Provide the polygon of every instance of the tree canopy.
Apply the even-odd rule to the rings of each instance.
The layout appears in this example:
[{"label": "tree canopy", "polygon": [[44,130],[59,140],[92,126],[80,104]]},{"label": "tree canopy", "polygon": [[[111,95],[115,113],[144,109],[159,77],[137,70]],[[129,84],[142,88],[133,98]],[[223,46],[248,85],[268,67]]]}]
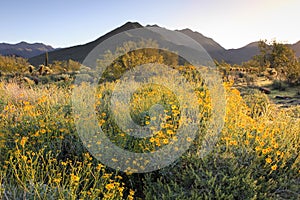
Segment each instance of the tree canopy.
[{"label": "tree canopy", "polygon": [[278,73],[278,78],[282,80],[286,80],[290,83],[300,83],[300,64],[298,59],[293,49],[286,44],[280,43],[275,40],[272,41],[268,43],[266,40],[263,40],[259,42],[259,46],[260,54],[254,57],[256,58],[253,59],[257,60],[260,65],[260,67],[264,68],[268,68],[268,67],[276,69]]}]

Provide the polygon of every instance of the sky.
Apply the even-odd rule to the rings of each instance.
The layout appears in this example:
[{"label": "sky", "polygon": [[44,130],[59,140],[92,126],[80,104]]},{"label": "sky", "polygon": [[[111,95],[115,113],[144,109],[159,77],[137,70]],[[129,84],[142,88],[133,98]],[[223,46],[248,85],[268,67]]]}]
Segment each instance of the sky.
[{"label": "sky", "polygon": [[95,0],[10,0],[2,0],[0,4],[0,42],[13,43],[24,41],[32,43],[39,42],[50,45],[56,48],[61,47],[67,47],[86,43],[94,40],[129,21],[134,22],[138,22],[142,25],[155,24],[170,30],[189,28],[213,39],[226,49],[235,48],[239,48],[252,42],[264,39],[270,40],[275,39],[280,42],[289,43],[297,43],[300,39],[299,21],[300,17],[300,0],[181,0],[111,0],[107,1]]}]

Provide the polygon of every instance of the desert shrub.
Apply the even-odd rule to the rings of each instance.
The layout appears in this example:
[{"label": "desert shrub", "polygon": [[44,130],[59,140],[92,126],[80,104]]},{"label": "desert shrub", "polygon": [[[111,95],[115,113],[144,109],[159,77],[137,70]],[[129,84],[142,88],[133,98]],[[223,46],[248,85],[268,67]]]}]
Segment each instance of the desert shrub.
[{"label": "desert shrub", "polygon": [[2,111],[6,103],[5,102],[3,99],[0,99],[0,111]]},{"label": "desert shrub", "polygon": [[272,85],[273,89],[281,91],[285,91],[288,87],[288,83],[287,85],[285,82],[277,80],[274,80]]},{"label": "desert shrub", "polygon": [[5,72],[24,72],[29,64],[26,59],[19,57],[1,56],[0,54],[0,71]]},{"label": "desert shrub", "polygon": [[196,156],[191,156],[183,159],[173,168],[168,168],[163,170],[156,176],[146,175],[145,180],[144,187],[146,199],[215,199],[249,199],[255,196],[255,189],[256,185],[251,175],[252,172],[245,167],[242,167],[232,159],[228,158],[223,158],[220,156],[211,154],[203,159]]},{"label": "desert shrub", "polygon": [[53,63],[51,65],[51,69],[55,72],[57,72],[76,71],[80,70],[81,64],[78,62],[74,61],[70,59],[71,60],[65,61],[53,61]]},{"label": "desert shrub", "polygon": [[5,96],[7,102],[0,114],[0,151],[1,155],[0,160],[0,195],[4,196],[9,199],[92,199],[100,198],[105,199],[121,199],[124,194],[132,198],[134,192],[129,193],[129,189],[126,189],[121,179],[117,172],[107,168],[93,158],[85,149],[76,133],[72,112],[70,98],[72,86],[66,87],[65,88],[52,85],[37,86],[32,88],[23,88],[17,85],[11,83],[0,86],[0,96]]},{"label": "desert shrub", "polygon": [[39,77],[39,83],[44,84],[52,83],[50,82],[52,81],[50,76],[41,76],[43,77]]},{"label": "desert shrub", "polygon": [[248,90],[247,94],[244,95],[243,98],[249,108],[249,116],[251,116],[253,118],[257,118],[262,116],[263,115],[268,113],[269,109],[270,103],[269,99],[267,95],[257,90]]},{"label": "desert shrub", "polygon": [[[273,117],[263,116],[256,120],[248,116],[249,109],[237,90],[227,90],[226,122],[218,142],[212,152],[205,157],[201,158],[194,152],[188,152],[176,162],[176,165],[163,169],[156,173],[150,173],[145,176],[144,183],[144,191],[146,199],[296,199],[299,195],[299,187],[297,183],[299,180],[299,160],[296,152],[299,151],[299,134],[294,134],[299,131],[299,126],[295,124],[297,120],[289,117],[285,112],[274,110]],[[198,145],[198,151],[201,151],[201,146]]]},{"label": "desert shrub", "polygon": [[297,106],[291,106],[290,108],[286,109],[286,111],[289,115],[290,116],[296,118],[300,118],[300,106],[299,105]]},{"label": "desert shrub", "polygon": [[115,174],[106,172],[105,167],[101,163],[95,164],[92,161],[92,157],[87,153],[83,154],[81,159],[77,159],[62,161],[57,160],[54,152],[45,152],[43,149],[36,152],[26,148],[26,142],[21,141],[16,151],[12,152],[10,157],[6,163],[7,173],[9,173],[12,179],[5,179],[3,182],[6,197],[13,199],[78,199],[94,199],[98,198],[107,199],[118,199],[122,198],[124,188],[121,183],[120,177]]},{"label": "desert shrub", "polygon": [[69,60],[67,64],[67,70],[72,71],[76,71],[80,70],[81,64],[81,63],[71,60]]},{"label": "desert shrub", "polygon": [[81,82],[91,82],[93,79],[93,77],[88,74],[78,74],[77,76],[76,74],[76,79]]},{"label": "desert shrub", "polygon": [[4,108],[4,107],[6,104],[5,96],[4,93],[3,84],[4,83],[0,82],[0,112],[2,112]]},{"label": "desert shrub", "polygon": [[257,80],[257,75],[255,74],[247,74],[245,78],[248,85],[250,85]]},{"label": "desert shrub", "polygon": [[[279,110],[271,110],[269,115],[262,115],[253,118],[249,116],[250,109],[238,91],[226,85],[226,112],[225,125],[214,148],[210,154],[204,157],[198,157],[202,147],[201,138],[197,139],[188,151],[174,163],[170,166],[151,173],[126,175],[105,167],[95,159],[89,155],[77,136],[74,125],[70,100],[73,85],[66,87],[58,87],[54,85],[40,86],[32,88],[21,88],[10,84],[1,86],[0,92],[4,102],[0,117],[1,130],[0,135],[1,144],[0,173],[1,184],[0,194],[12,199],[24,198],[29,199],[50,198],[73,199],[79,198],[86,199],[104,198],[109,199],[133,198],[134,194],[146,199],[280,199],[296,199],[299,194],[299,163],[298,153],[300,149],[299,120],[287,112]],[[98,94],[99,103],[97,103],[99,115],[98,119],[116,144],[126,146],[125,137],[116,132],[110,132],[109,126],[116,126],[109,118],[109,111],[99,105],[106,104],[114,86],[114,82],[105,84]],[[132,104],[132,115],[141,123],[146,123],[147,117],[147,103],[153,103],[151,99],[146,98],[149,93],[158,98],[160,89],[148,87],[136,92],[137,97],[142,98],[136,105]],[[163,133],[160,138],[145,142],[143,146],[136,145],[129,148],[142,152],[159,149],[163,144]],[[204,89],[199,87],[198,93],[202,100],[203,106],[208,106],[202,111],[209,110],[209,98]],[[81,92],[86,92],[89,86],[80,86]],[[168,109],[176,113],[175,106],[169,105]],[[170,122],[174,123],[175,118],[171,118]],[[205,133],[205,126],[200,130]],[[259,94],[251,94],[262,98]],[[208,112],[204,117],[209,118]],[[137,105],[144,106],[138,109]]]}]

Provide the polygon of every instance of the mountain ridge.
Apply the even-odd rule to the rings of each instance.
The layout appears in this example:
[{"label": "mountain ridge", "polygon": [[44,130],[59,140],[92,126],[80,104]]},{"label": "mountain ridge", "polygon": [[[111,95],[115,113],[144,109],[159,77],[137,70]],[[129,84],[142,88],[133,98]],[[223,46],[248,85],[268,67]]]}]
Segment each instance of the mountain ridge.
[{"label": "mountain ridge", "polygon": [[11,55],[27,58],[33,57],[44,53],[47,52],[53,51],[56,49],[52,47],[53,46],[42,44],[44,43],[28,43],[24,41],[21,41],[21,42],[14,44],[4,43],[0,43],[0,55],[8,56]]},{"label": "mountain ridge", "polygon": [[[56,60],[67,60],[71,59],[75,61],[82,62],[83,62],[85,58],[88,54],[91,51],[99,44],[113,35],[135,28],[139,28],[143,26],[136,22],[128,22],[123,25],[107,33],[95,40],[84,44],[68,47],[60,49],[56,51],[49,52],[49,61],[50,63]],[[34,65],[36,65],[44,63],[44,56],[40,55],[41,56],[36,56],[29,59],[29,62]]]},{"label": "mountain ridge", "polygon": [[[218,61],[223,61],[227,62],[231,64],[240,64],[251,59],[255,55],[259,54],[258,41],[252,42],[242,47],[234,49],[226,49],[213,39],[206,36],[196,31],[187,28],[179,30],[174,30],[184,34],[190,37],[203,46],[203,47],[208,53],[212,58]],[[50,63],[56,60],[67,60],[71,59],[82,63],[84,59],[92,49],[105,40],[116,34],[132,29],[144,27],[137,22],[127,22],[121,26],[88,43],[73,46],[54,50],[50,49],[49,54],[49,59]],[[35,65],[40,64],[44,62],[44,55],[36,55],[29,58],[29,62]],[[296,44],[288,44],[295,52],[298,57],[300,56],[300,40]],[[154,28],[159,26],[156,24],[152,25],[146,25],[145,27]],[[41,43],[33,43],[36,44],[43,44]],[[0,43],[0,45],[6,43]],[[50,47],[52,47],[48,45],[44,45]],[[1,47],[0,49],[0,55],[1,53]]]}]

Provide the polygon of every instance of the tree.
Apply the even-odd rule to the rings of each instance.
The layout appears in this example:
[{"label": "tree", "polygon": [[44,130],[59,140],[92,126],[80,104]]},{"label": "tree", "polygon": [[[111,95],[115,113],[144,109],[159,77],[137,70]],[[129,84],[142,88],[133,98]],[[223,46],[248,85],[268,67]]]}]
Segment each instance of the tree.
[{"label": "tree", "polygon": [[299,85],[300,83],[300,63],[298,62],[293,64],[288,67],[286,72],[287,76],[286,78],[287,78],[288,83],[293,84],[295,84]]},{"label": "tree", "polygon": [[270,57],[271,49],[270,45],[268,45],[266,40],[263,40],[259,41],[258,47],[260,51],[260,54],[254,57],[254,60],[258,61],[260,65],[260,67],[265,68],[269,67],[270,65]]},{"label": "tree", "polygon": [[282,69],[294,64],[297,62],[297,58],[294,51],[289,47],[286,44],[278,43],[275,41],[273,41],[272,47],[272,51],[270,57],[270,61],[271,67],[272,67],[276,69]]},{"label": "tree", "polygon": [[269,43],[265,40],[264,41],[260,41],[259,44],[260,54],[254,58],[260,63],[260,68],[266,68],[268,67],[276,69],[277,73],[278,73],[277,77],[281,80],[286,80],[290,83],[294,83],[299,81],[300,68],[300,64],[298,60],[294,51],[286,44],[279,43],[274,40]]}]

